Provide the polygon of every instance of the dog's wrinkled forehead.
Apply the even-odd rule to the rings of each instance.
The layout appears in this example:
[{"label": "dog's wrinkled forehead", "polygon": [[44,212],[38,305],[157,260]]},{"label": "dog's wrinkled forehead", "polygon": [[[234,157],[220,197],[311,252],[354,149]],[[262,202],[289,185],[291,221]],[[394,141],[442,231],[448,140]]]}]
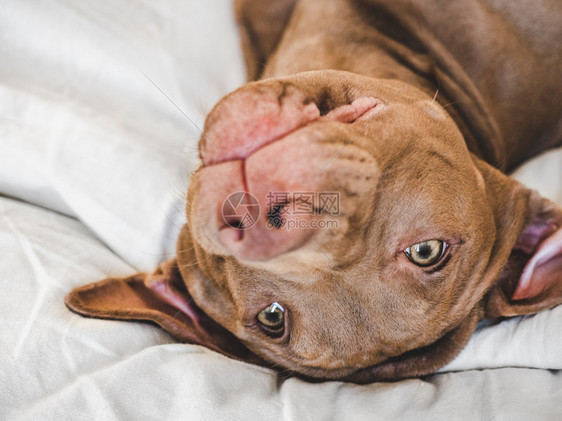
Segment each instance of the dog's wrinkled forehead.
[{"label": "dog's wrinkled forehead", "polygon": [[[240,266],[230,272],[230,299],[234,303],[235,315],[225,315],[220,305],[208,309],[211,315],[234,332],[251,349],[260,354],[285,360],[292,367],[295,363],[334,369],[365,366],[375,361],[383,360],[397,352],[396,342],[406,338],[418,340],[426,327],[425,322],[432,303],[421,300],[416,296],[417,288],[401,287],[399,292],[393,279],[382,280],[380,273],[374,272],[370,263],[364,260],[347,269],[318,271],[314,273],[303,273],[299,276],[283,277],[259,270]],[[284,330],[278,338],[274,332],[264,331],[256,322],[256,316],[275,303],[280,305],[285,313]],[[418,302],[416,306],[409,309],[398,304],[405,301]],[[363,338],[359,342],[354,338]]]}]

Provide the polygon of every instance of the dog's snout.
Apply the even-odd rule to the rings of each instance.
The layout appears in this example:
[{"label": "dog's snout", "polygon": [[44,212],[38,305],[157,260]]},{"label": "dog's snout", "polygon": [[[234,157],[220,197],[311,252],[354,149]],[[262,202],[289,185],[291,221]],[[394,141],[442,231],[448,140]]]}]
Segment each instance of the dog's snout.
[{"label": "dog's snout", "polygon": [[349,123],[369,119],[386,107],[382,100],[371,96],[348,98],[343,102],[328,105],[328,100],[323,97],[312,100],[303,92],[290,85],[283,83],[273,83],[260,86],[245,86],[222,100],[212,111],[207,119],[200,144],[201,159],[206,166],[237,159],[244,160],[260,149],[312,123],[319,121]]},{"label": "dog's snout", "polygon": [[[312,208],[308,211],[301,208],[301,213],[295,202],[290,202],[276,196],[294,196],[293,192],[286,191],[284,187],[262,186],[250,182],[253,193],[244,192],[229,194],[217,214],[218,240],[227,253],[237,258],[246,260],[263,261],[272,259],[280,255],[303,246],[314,233],[315,227],[313,220],[318,217]],[[219,196],[215,200],[222,200]],[[279,204],[276,200],[283,200]],[[268,184],[267,178],[264,182]]]},{"label": "dog's snout", "polygon": [[204,165],[210,165],[236,159],[244,159],[261,148],[320,118],[320,111],[315,103],[306,101],[302,93],[282,84],[278,84],[264,89],[244,88],[227,97],[217,105],[208,117],[200,145],[201,155]]},{"label": "dog's snout", "polygon": [[[325,173],[320,172],[330,156],[323,156],[321,152],[325,146],[313,141],[306,133],[296,133],[280,142],[276,142],[260,150],[244,160],[235,160],[204,167],[196,174],[197,193],[193,205],[192,221],[201,221],[194,225],[196,236],[213,251],[219,254],[232,256],[240,260],[265,261],[305,246],[319,229],[325,228],[321,222],[327,215],[323,211],[327,205],[320,203],[327,191],[331,190]],[[307,153],[302,154],[303,144],[306,150],[307,142],[309,147]]]},{"label": "dog's snout", "polygon": [[352,186],[346,181],[355,170],[349,168],[349,162],[354,162],[354,167],[363,168],[367,160],[364,153],[347,146],[343,155],[341,140],[361,137],[351,124],[374,117],[385,105],[382,101],[373,97],[359,97],[342,104],[334,103],[329,110],[322,108],[294,86],[281,83],[264,83],[244,87],[222,100],[208,116],[200,145],[201,155],[204,166],[198,175],[200,182],[197,201],[198,219],[207,220],[199,230],[213,252],[229,255],[242,260],[265,261],[306,246],[318,231],[336,228],[342,190],[348,196],[357,196],[357,191],[371,189],[355,181]]}]

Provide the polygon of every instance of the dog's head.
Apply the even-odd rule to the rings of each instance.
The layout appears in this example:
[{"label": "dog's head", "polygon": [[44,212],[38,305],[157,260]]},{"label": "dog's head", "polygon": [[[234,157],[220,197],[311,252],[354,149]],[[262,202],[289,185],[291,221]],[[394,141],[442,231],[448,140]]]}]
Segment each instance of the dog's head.
[{"label": "dog's head", "polygon": [[[310,377],[361,382],[429,374],[448,362],[461,350],[481,318],[533,313],[562,302],[562,213],[560,209],[472,155],[455,123],[438,103],[420,91],[397,81],[375,80],[343,72],[322,71],[251,83],[224,98],[209,115],[199,144],[203,166],[193,175],[188,194],[188,225],[179,237],[177,261],[164,277],[162,271],[142,281],[147,295],[153,290],[167,305],[147,298],[134,309],[123,293],[111,304],[115,280],[70,293],[67,303],[76,311],[97,316],[155,320],[177,336],[222,350],[236,342],[241,347],[224,352],[245,359],[254,354],[268,363]],[[170,316],[162,323],[162,313],[178,313],[192,318],[179,326]],[[196,319],[188,301],[177,297],[190,295],[198,306]]]}]

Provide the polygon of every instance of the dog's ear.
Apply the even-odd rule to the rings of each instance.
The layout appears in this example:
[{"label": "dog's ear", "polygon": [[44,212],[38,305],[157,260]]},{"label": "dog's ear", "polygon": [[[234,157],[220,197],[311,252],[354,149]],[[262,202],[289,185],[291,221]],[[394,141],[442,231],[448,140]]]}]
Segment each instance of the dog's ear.
[{"label": "dog's ear", "polygon": [[240,31],[241,42],[247,70],[247,77],[249,81],[258,79],[268,59],[277,47],[294,8],[296,0],[277,0],[273,1],[255,0],[235,0],[235,12]]},{"label": "dog's ear", "polygon": [[153,274],[139,273],[126,278],[110,278],[74,289],[65,298],[65,302],[70,310],[84,316],[108,319],[147,321],[156,323],[178,340],[183,342],[202,345],[232,358],[260,365],[265,365],[263,361],[250,351],[232,334],[205,314],[193,301],[186,288],[175,259],[161,265]]},{"label": "dog's ear", "polygon": [[477,164],[485,180],[488,197],[494,208],[496,227],[496,237],[493,254],[495,253],[496,261],[507,261],[486,297],[485,308],[487,318],[506,317],[535,313],[562,303],[562,209],[552,202],[484,163],[478,162]]}]

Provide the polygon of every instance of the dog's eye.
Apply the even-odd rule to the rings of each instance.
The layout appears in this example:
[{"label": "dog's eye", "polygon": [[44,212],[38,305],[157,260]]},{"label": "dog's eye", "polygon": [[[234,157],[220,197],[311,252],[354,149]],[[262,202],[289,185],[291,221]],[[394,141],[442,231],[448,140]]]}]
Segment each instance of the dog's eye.
[{"label": "dog's eye", "polygon": [[285,309],[278,303],[274,302],[259,312],[257,316],[257,319],[260,324],[269,330],[274,331],[278,331],[283,329],[285,323],[284,318]]},{"label": "dog's eye", "polygon": [[430,240],[419,243],[413,245],[404,250],[405,253],[411,262],[421,267],[425,267],[430,266],[436,263],[440,260],[444,253],[447,245],[442,240]]}]

